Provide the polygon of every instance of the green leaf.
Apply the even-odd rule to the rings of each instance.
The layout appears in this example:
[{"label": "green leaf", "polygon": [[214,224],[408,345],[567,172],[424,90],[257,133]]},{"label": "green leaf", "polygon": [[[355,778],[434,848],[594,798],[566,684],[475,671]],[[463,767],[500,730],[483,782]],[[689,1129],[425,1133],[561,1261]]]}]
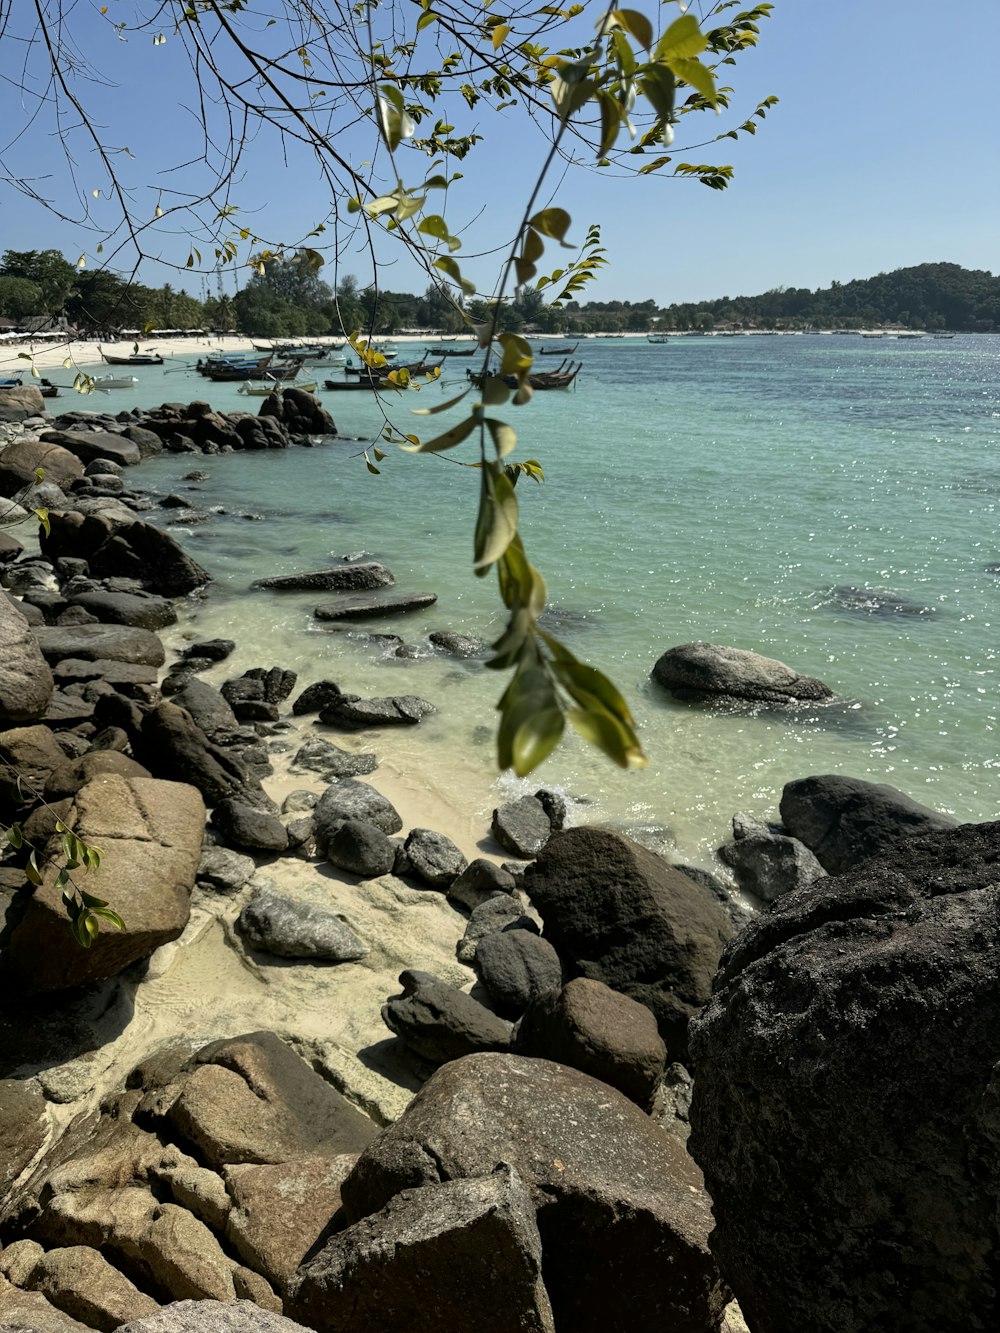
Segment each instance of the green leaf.
[{"label": "green leaf", "polygon": [[455,447],[466,439],[477,424],[476,419],[470,416],[453,428],[433,439],[416,445],[401,446],[406,452],[423,453],[433,453],[442,452]]},{"label": "green leaf", "polygon": [[519,508],[513,485],[504,473],[496,470],[497,464],[487,464],[483,470],[483,485],[474,542],[474,568],[477,573],[483,573],[501,557],[517,534]]},{"label": "green leaf", "polygon": [[615,143],[621,128],[621,106],[608,92],[602,90],[599,94],[599,103],[601,114],[601,139],[598,151],[598,156],[603,157],[611,150]]},{"label": "green leaf", "polygon": [[380,471],[370,460],[366,451],[364,454],[364,458],[368,472],[375,475],[380,475]]},{"label": "green leaf", "polygon": [[657,44],[654,55],[656,60],[672,60],[695,57],[708,47],[708,40],[701,31],[696,18],[690,14],[685,14],[673,22],[665,31]]},{"label": "green leaf", "polygon": [[467,388],[458,395],[446,401],[429,408],[410,409],[414,415],[434,415],[447,410],[461,401],[470,392],[470,388]]},{"label": "green leaf", "polygon": [[516,432],[509,424],[487,417],[486,424],[492,438],[499,459],[505,457],[515,449],[517,440]]},{"label": "green leaf", "polygon": [[535,214],[529,221],[529,226],[542,235],[548,236],[563,242],[567,231],[571,223],[571,215],[565,210],[558,207],[550,207]]},{"label": "green leaf", "polygon": [[21,827],[18,823],[13,823],[7,828],[5,833],[6,839],[11,847],[18,849],[23,845],[23,833]]},{"label": "green leaf", "polygon": [[536,711],[524,720],[517,729],[512,742],[512,765],[517,776],[526,776],[542,763],[559,743],[565,729],[565,719],[561,709],[554,707]]},{"label": "green leaf", "polygon": [[674,113],[676,89],[676,79],[671,69],[661,63],[644,67],[640,80],[641,91],[650,103],[659,120],[667,122]]},{"label": "green leaf", "polygon": [[502,378],[494,376],[489,376],[485,379],[481,394],[483,403],[487,406],[495,406],[505,404],[510,396],[510,389]]},{"label": "green leaf", "polygon": [[633,732],[603,710],[589,710],[578,709],[567,712],[567,719],[577,732],[621,767],[626,768],[644,767],[648,762]]},{"label": "green leaf", "polygon": [[598,702],[614,716],[630,727],[634,724],[628,705],[613,683],[597,669],[579,661],[555,660],[552,665],[552,669],[557,678],[579,704],[590,707],[593,701]]},{"label": "green leaf", "polygon": [[652,45],[654,37],[652,26],[648,18],[641,12],[629,9],[613,10],[612,18],[635,38],[644,49],[649,50]]},{"label": "green leaf", "polygon": [[476,290],[475,284],[464,278],[456,261],[449,256],[441,256],[434,261],[434,267],[444,272],[458,284],[466,295],[473,295]]},{"label": "green leaf", "polygon": [[51,527],[49,517],[49,510],[43,506],[32,510],[47,538],[51,535]]},{"label": "green leaf", "polygon": [[32,851],[25,869],[25,876],[31,883],[37,886],[41,885],[42,881],[42,877],[37,863],[35,851]]},{"label": "green leaf", "polygon": [[693,88],[714,107],[718,105],[718,95],[714,77],[711,71],[697,59],[671,59],[670,65],[675,75]]}]

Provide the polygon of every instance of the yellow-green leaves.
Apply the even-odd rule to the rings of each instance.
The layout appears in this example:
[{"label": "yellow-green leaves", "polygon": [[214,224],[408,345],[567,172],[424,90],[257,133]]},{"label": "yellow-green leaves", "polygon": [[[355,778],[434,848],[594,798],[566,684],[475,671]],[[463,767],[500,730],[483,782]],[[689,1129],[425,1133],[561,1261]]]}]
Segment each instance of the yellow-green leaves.
[{"label": "yellow-green leaves", "polygon": [[449,256],[441,256],[434,261],[434,267],[447,274],[459,286],[466,295],[473,295],[476,290],[475,283],[464,278],[456,261]]},{"label": "yellow-green leaves", "polygon": [[481,473],[482,480],[479,512],[476,525],[474,543],[474,571],[481,576],[503,555],[517,534],[519,508],[514,487],[501,463],[487,460],[483,462]]},{"label": "yellow-green leaves", "polygon": [[657,43],[654,54],[655,60],[672,60],[696,57],[708,48],[708,40],[701,31],[697,20],[692,14],[684,14],[675,20],[665,31]]},{"label": "yellow-green leaves", "polygon": [[620,9],[612,11],[609,18],[601,20],[600,26],[606,31],[612,27],[620,27],[629,33],[647,52],[652,46],[654,38],[652,25],[647,17],[640,12],[629,9]]},{"label": "yellow-green leaves", "polygon": [[403,97],[399,88],[392,84],[382,84],[376,104],[376,120],[381,134],[390,152],[394,152],[401,141],[412,137],[415,132],[415,123],[406,110]]},{"label": "yellow-green leaves", "polygon": [[471,434],[477,423],[475,416],[470,416],[454,427],[433,439],[416,444],[401,446],[406,452],[421,453],[437,453],[449,450],[460,444]]}]

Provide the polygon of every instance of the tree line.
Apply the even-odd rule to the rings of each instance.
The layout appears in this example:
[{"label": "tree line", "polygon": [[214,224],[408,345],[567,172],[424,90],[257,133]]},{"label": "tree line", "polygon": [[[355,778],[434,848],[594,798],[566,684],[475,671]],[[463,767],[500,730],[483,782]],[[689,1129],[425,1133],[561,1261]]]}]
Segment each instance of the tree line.
[{"label": "tree line", "polygon": [[[488,321],[495,307],[481,299],[450,300],[438,286],[430,285],[422,295],[362,286],[349,274],[332,287],[303,252],[256,267],[241,291],[200,300],[167,284],[157,289],[127,280],[110,271],[80,269],[55,250],[23,252],[8,250],[0,258],[0,316],[15,324],[37,317],[62,318],[82,332],[113,334],[122,329],[200,329],[265,337],[348,335],[358,330],[388,335],[411,329],[457,334]],[[569,301],[560,309],[546,303],[545,293],[527,282],[497,311],[501,330],[575,334],[600,331],[705,330],[727,326],[769,328],[892,326],[972,332],[1000,332],[1000,277],[945,262],[909,267],[820,289],[776,288],[762,294],[660,306],[652,297],[643,301]]]}]

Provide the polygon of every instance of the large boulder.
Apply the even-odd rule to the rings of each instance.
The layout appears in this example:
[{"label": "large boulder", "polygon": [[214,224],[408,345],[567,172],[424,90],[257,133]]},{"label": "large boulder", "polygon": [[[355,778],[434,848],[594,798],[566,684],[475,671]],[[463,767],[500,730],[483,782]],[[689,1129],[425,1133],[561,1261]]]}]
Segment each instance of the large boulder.
[{"label": "large boulder", "polygon": [[724,956],[712,1001],[691,1027],[696,1070],[690,1148],[705,1173],[717,1221],[711,1244],[754,1333],[799,1333],[805,1328],[841,1333],[903,1328],[918,1333],[966,1333],[1000,1324],[996,1263],[1000,1160],[1000,823],[964,826],[911,840],[884,857],[785,897],[736,937]]},{"label": "large boulder", "polygon": [[402,827],[402,819],[391,803],[371,786],[352,778],[343,778],[330,785],[319,799],[314,810],[316,841],[321,854],[325,852],[340,825],[349,820],[359,820],[372,825],[386,834],[397,833]]},{"label": "large boulder", "polygon": [[696,702],[724,698],[766,703],[821,702],[833,698],[832,690],[816,678],[803,675],[781,662],[750,651],[698,641],[668,649],[656,662],[652,671],[653,679],[675,697]]},{"label": "large boulder", "polygon": [[555,1333],[541,1272],[542,1250],[531,1198],[523,1182],[509,1166],[499,1165],[491,1175],[443,1182],[399,1193],[381,1211],[333,1237],[303,1268],[289,1290],[288,1310],[320,1333],[339,1333],[348,1328],[371,1328],[383,1333],[459,1333],[487,1326],[491,1333]]},{"label": "large boulder", "polygon": [[770,903],[786,892],[805,887],[826,873],[814,854],[800,841],[745,814],[738,814],[733,817],[733,841],[718,847],[719,858],[732,869],[739,888],[764,902]]},{"label": "large boulder", "polygon": [[184,596],[209,582],[211,575],[186,554],[171,535],[152,525],[135,520],[131,511],[125,509],[122,521],[72,510],[49,513],[50,532],[40,538],[42,553],[54,560],[65,555],[86,559],[93,577],[125,576],[138,579],[147,590],[169,597]]},{"label": "large boulder", "polygon": [[0,596],[0,726],[33,721],[44,715],[52,698],[54,686],[52,674],[26,618],[7,597]]},{"label": "large boulder", "polygon": [[627,837],[600,828],[580,827],[554,834],[525,874],[525,888],[544,921],[544,934],[574,971],[629,995],[653,1011],[672,1059],[685,1058],[687,1021],[708,1001],[719,957],[733,930],[730,919],[716,899],[681,872]]},{"label": "large boulder", "polygon": [[137,445],[119,434],[101,430],[69,431],[51,429],[43,432],[40,437],[41,441],[59,445],[85,463],[98,459],[108,459],[122,466],[131,466],[140,463],[142,455]]},{"label": "large boulder", "polygon": [[393,584],[395,578],[387,567],[377,562],[349,562],[327,569],[293,574],[272,576],[254,581],[252,587],[280,591],[322,590],[327,591],[368,591]]},{"label": "large boulder", "polygon": [[134,626],[102,624],[82,624],[66,626],[48,626],[35,628],[34,635],[47,662],[55,663],[64,658],[83,660],[107,659],[124,663],[159,666],[166,660],[162,643],[152,631]]},{"label": "large boulder", "polygon": [[43,468],[46,480],[64,488],[83,475],[84,466],[76,455],[54,443],[46,443],[36,440],[19,440],[7,446],[0,455],[0,495],[12,496],[25,487],[35,484],[36,469]]},{"label": "large boulder", "polygon": [[314,903],[299,901],[267,887],[258,887],[244,907],[237,922],[238,927],[253,948],[276,956],[292,958],[310,958],[335,962],[356,961],[369,952],[339,914]]},{"label": "large boulder", "polygon": [[477,1052],[506,1051],[510,1046],[512,1025],[489,1010],[475,998],[427,973],[406,969],[399,978],[403,988],[402,995],[390,998],[381,1011],[386,1026],[423,1060],[435,1067]]},{"label": "large boulder", "polygon": [[31,726],[14,728],[0,732],[0,795],[14,807],[30,805],[43,793],[53,773],[66,764],[66,756],[48,726],[36,724]]},{"label": "large boulder", "polygon": [[210,741],[185,710],[164,699],[144,716],[137,750],[138,756],[150,770],[168,778],[190,782],[201,792],[207,804],[214,805],[244,791],[251,783],[246,766],[233,755]]},{"label": "large boulder", "polygon": [[310,1333],[302,1325],[280,1315],[263,1309],[249,1300],[238,1300],[222,1304],[210,1301],[184,1300],[168,1305],[155,1314],[121,1326],[116,1333]]},{"label": "large boulder", "polygon": [[135,626],[154,631],[177,621],[177,614],[171,602],[162,596],[146,592],[134,593],[95,590],[75,594],[70,599],[70,605],[81,607],[95,617],[99,622]]},{"label": "large boulder", "polygon": [[914,838],[955,827],[957,820],[922,805],[894,787],[840,775],[824,775],[804,778],[785,784],[780,805],[782,822],[790,834],[810,849],[828,874],[838,875],[858,865],[869,857],[887,855],[906,846]]},{"label": "large boulder", "polygon": [[3,980],[15,993],[28,994],[68,988],[115,976],[124,968],[181,934],[189,916],[189,905],[203,841],[205,808],[196,789],[184,784],[104,774],[79,790],[64,821],[80,838],[104,852],[100,866],[80,875],[85,892],[107,902],[125,921],[122,931],[105,925],[88,949],[81,948],[69,933],[57,872],[64,859],[60,835],[54,835],[47,847],[44,878],[12,932],[3,955]]},{"label": "large boulder", "polygon": [[34,385],[18,385],[0,389],[0,422],[19,422],[31,417],[44,415],[45,403],[39,388]]},{"label": "large boulder", "polygon": [[345,1212],[351,1222],[372,1216],[403,1190],[444,1181],[490,1176],[498,1163],[507,1163],[524,1180],[533,1198],[542,1245],[542,1269],[557,1328],[579,1333],[605,1333],[612,1328],[637,1333],[715,1333],[728,1295],[707,1247],[712,1215],[699,1173],[678,1141],[657,1128],[632,1102],[607,1086],[564,1066],[517,1056],[481,1054],[456,1061],[435,1072],[404,1113],[364,1153],[341,1189]]}]

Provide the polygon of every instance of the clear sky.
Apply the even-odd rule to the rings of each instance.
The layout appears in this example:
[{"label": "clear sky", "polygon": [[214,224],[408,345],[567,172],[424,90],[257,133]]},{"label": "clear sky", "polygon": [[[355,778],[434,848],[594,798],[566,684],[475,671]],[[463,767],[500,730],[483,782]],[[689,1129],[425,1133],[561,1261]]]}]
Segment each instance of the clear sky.
[{"label": "clear sky", "polygon": [[[1000,40],[1000,0],[969,0],[960,7],[924,0],[775,0],[774,18],[762,25],[762,44],[730,72],[741,113],[772,92],[781,99],[755,136],[690,154],[689,160],[727,162],[736,166],[736,180],[725,193],[661,175],[625,182],[592,171],[570,174],[555,199],[574,216],[573,236],[600,222],[611,264],[588,296],[667,302],[760,292],[777,285],[815,287],[921,262],[944,261],[995,271],[1000,267],[1000,81],[992,65]],[[81,54],[107,72],[118,88],[92,84],[88,90],[116,145],[129,148],[135,159],[115,158],[141,188],[154,179],[169,189],[180,177],[154,173],[181,160],[198,124],[189,93],[177,107],[177,40],[153,47],[151,32],[119,42],[98,9],[79,0],[71,10]],[[449,203],[451,227],[469,222],[466,249],[487,247],[508,233],[543,154],[543,144],[526,140],[514,110],[502,135],[493,124],[489,140],[460,166],[466,178]],[[296,236],[323,217],[329,204],[313,169],[300,159],[286,166],[276,143],[263,135],[253,147],[237,192],[253,228],[274,236]],[[43,116],[20,135],[30,105],[10,82],[0,85],[0,153],[6,174],[35,179],[37,191],[66,206],[71,188],[59,164],[59,141]],[[71,259],[84,252],[96,267],[95,238],[73,222],[61,220],[0,178],[0,249],[58,248]],[[109,206],[90,192],[106,183],[98,160],[87,150],[77,152],[77,200],[86,199],[99,217]],[[28,0],[14,0],[15,25],[2,36],[2,73],[11,79],[28,49],[18,41],[17,11],[27,26]],[[162,226],[151,247],[167,261],[182,262],[188,246],[175,229]],[[200,281],[153,262],[139,276],[154,285],[167,281],[201,295]],[[382,276],[383,285],[400,290],[421,290],[426,280],[403,260]],[[347,252],[340,268],[368,281],[364,255]],[[485,287],[492,285],[495,262],[469,266]],[[110,0],[111,17],[126,17],[132,7],[124,0]],[[343,144],[358,156],[366,150],[347,134]],[[157,197],[144,189],[151,213]],[[474,114],[458,128],[473,129]]]}]

